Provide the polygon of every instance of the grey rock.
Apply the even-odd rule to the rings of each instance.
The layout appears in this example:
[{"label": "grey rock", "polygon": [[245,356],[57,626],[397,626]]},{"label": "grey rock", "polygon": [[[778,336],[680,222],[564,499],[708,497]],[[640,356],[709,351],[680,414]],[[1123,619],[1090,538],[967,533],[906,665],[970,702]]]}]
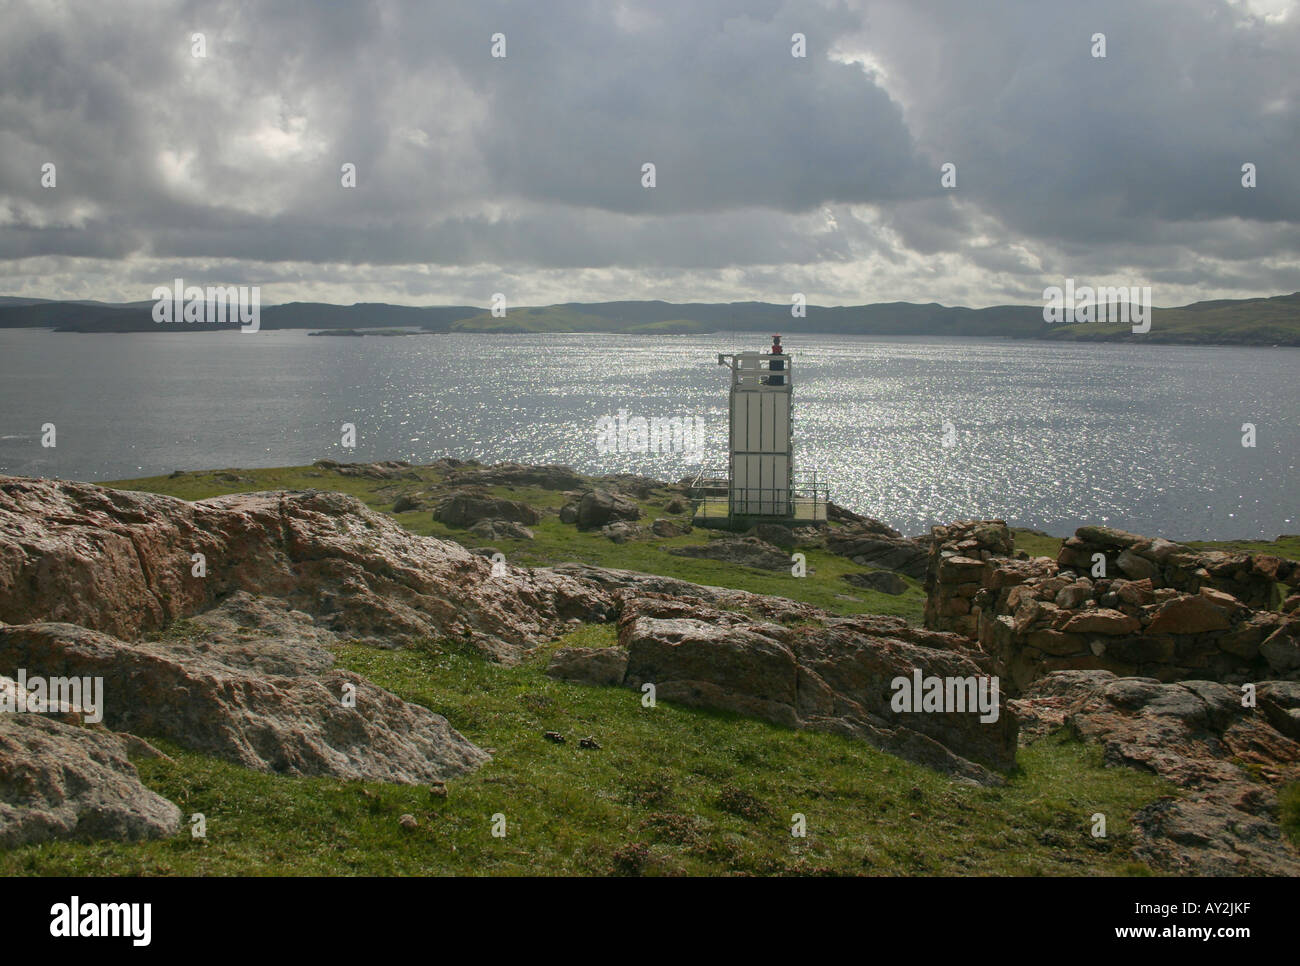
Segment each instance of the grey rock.
[{"label": "grey rock", "polygon": [[[107,635],[70,624],[40,623],[0,627],[0,665],[41,669],[46,674],[104,678],[103,723],[109,728],[143,737],[161,737],[258,771],[419,784],[461,775],[489,759],[487,755],[452,729],[444,718],[418,705],[409,704],[350,672],[319,669],[327,654],[305,661],[302,670],[289,667],[288,654],[302,654],[310,645],[295,643],[279,655],[285,674],[250,669],[242,650],[226,661],[219,645],[200,650],[184,642],[147,642],[129,644]],[[343,698],[350,692],[355,696],[355,707],[345,706]]]},{"label": "grey rock", "polygon": [[541,521],[541,513],[535,508],[522,502],[462,492],[452,494],[440,502],[433,512],[434,519],[449,526],[467,528],[482,520],[504,520],[532,526]]},{"label": "grey rock", "polygon": [[623,685],[634,688],[653,682],[658,699],[732,711],[792,727],[819,729],[848,735],[968,781],[994,785],[1003,781],[996,772],[1013,766],[1017,731],[1016,717],[1003,709],[996,722],[980,722],[976,713],[905,713],[892,710],[893,682],[921,668],[924,675],[978,677],[987,673],[978,661],[986,658],[956,635],[911,628],[900,617],[823,618],[823,624],[788,627],[739,614],[649,596],[627,600],[620,621],[620,644],[627,650],[628,663]]},{"label": "grey rock", "polygon": [[786,551],[792,551],[796,544],[795,537],[791,528],[777,524],[760,523],[748,530],[746,536],[753,537],[773,546]]},{"label": "grey rock", "polygon": [[890,571],[881,570],[867,573],[853,573],[844,575],[843,579],[854,586],[892,595],[899,595],[907,591],[907,583],[897,574]]},{"label": "grey rock", "polygon": [[392,513],[400,513],[424,509],[424,501],[414,495],[408,494],[402,494],[395,500]]},{"label": "grey rock", "polygon": [[522,487],[531,486],[549,490],[561,491],[580,488],[585,485],[585,480],[570,467],[559,465],[532,465],[513,463],[504,463],[485,467],[467,467],[456,472],[451,480],[456,485]]},{"label": "grey rock", "polygon": [[1160,569],[1155,562],[1140,555],[1130,548],[1125,548],[1118,556],[1116,562],[1119,569],[1128,577],[1134,580],[1157,577]]},{"label": "grey rock", "polygon": [[637,504],[618,493],[599,489],[586,492],[579,501],[576,521],[580,529],[596,529],[615,522],[624,521],[633,522],[640,518],[641,510]]},{"label": "grey rock", "polygon": [[671,538],[688,534],[693,531],[691,525],[685,525],[663,518],[655,520],[651,526],[651,532],[655,535],[664,538]]},{"label": "grey rock", "polygon": [[533,531],[519,523],[513,521],[501,519],[479,520],[468,529],[470,533],[487,540],[515,539],[530,540],[536,539]]},{"label": "grey rock", "polygon": [[929,545],[921,541],[883,535],[870,529],[846,529],[842,531],[832,531],[827,534],[825,546],[828,551],[847,557],[860,565],[895,571],[919,580],[926,576],[929,554]]},{"label": "grey rock", "polygon": [[1300,669],[1300,620],[1291,619],[1272,633],[1259,647],[1259,651],[1268,663],[1269,667],[1280,673],[1287,673]]},{"label": "grey rock", "polygon": [[564,680],[591,685],[610,686],[622,684],[626,674],[628,659],[627,651],[621,647],[587,648],[562,648],[553,654],[546,671],[549,676]]},{"label": "grey rock", "polygon": [[679,556],[717,560],[760,569],[775,571],[789,571],[792,565],[790,554],[754,537],[711,539],[706,544],[669,548],[668,553]]},{"label": "grey rock", "polygon": [[179,829],[181,809],[143,785],[128,757],[128,741],[106,730],[78,727],[37,714],[0,714],[0,847],[9,848],[56,839],[136,841],[167,836]]},{"label": "grey rock", "polygon": [[[1240,689],[1211,681],[1160,682],[1151,678],[1119,678],[1107,671],[1056,671],[1033,682],[1019,699],[1010,702],[1030,734],[1043,734],[1065,726],[1077,739],[1100,745],[1105,763],[1154,773],[1184,790],[1180,798],[1163,798],[1139,811],[1134,820],[1140,842],[1135,852],[1159,870],[1186,875],[1300,875],[1300,852],[1288,842],[1277,823],[1277,789],[1300,778],[1300,746],[1294,737],[1295,718],[1290,714],[1300,702],[1300,688],[1290,682],[1263,682],[1258,686],[1259,708],[1242,708]],[[1253,775],[1239,764],[1244,761],[1255,766]]]},{"label": "grey rock", "polygon": [[316,461],[313,465],[318,468],[328,470],[343,476],[358,477],[381,480],[420,479],[419,475],[411,468],[411,464],[405,461],[382,461],[370,463],[343,463],[326,459]]}]

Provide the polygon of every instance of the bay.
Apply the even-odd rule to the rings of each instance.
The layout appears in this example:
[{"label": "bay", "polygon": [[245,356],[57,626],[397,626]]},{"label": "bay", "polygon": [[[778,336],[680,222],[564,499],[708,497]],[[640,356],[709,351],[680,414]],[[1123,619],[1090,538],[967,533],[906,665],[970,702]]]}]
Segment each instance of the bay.
[{"label": "bay", "polygon": [[[0,473],[104,481],[187,470],[308,464],[316,459],[430,461],[440,456],[568,464],[585,473],[631,472],[676,480],[726,460],[728,371],[717,364],[717,353],[766,348],[767,332],[686,336],[417,334],[404,337],[311,337],[301,330],[103,335],[0,329]],[[969,339],[827,336],[793,342],[795,466],[820,472],[834,501],[914,534],[952,519],[994,516],[1059,535],[1091,522],[1180,539],[1271,538],[1300,530],[1296,480],[1300,435],[1300,349],[1056,343]],[[690,417],[704,422],[706,455],[599,451],[597,421],[620,413],[647,418]],[[344,422],[356,425],[356,449],[341,446]],[[56,447],[41,447],[41,425],[57,427]],[[1245,423],[1255,425],[1256,446],[1241,445]]]}]

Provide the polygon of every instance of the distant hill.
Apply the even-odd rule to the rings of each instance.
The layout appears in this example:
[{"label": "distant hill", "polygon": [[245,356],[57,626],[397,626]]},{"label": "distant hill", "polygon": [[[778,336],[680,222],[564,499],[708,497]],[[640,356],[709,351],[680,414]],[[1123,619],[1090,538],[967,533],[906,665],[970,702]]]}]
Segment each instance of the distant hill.
[{"label": "distant hill", "polygon": [[[919,335],[1024,338],[1070,341],[1136,341],[1189,344],[1300,345],[1300,293],[1267,298],[1204,301],[1181,307],[1153,309],[1151,331],[1138,335],[1119,323],[1046,324],[1041,305],[1008,305],[976,309],[904,302],[849,306],[808,306],[805,318],[793,318],[789,304],[756,302],[716,303],[674,303],[652,300],[512,307],[503,319],[475,306],[406,306],[361,302],[350,306],[299,302],[261,307],[262,329],[363,329],[419,327],[428,331],[503,334],[579,332],[662,335],[765,330],[787,334]],[[210,331],[213,325],[177,323],[165,327],[152,320],[152,301],[125,305],[0,297],[0,327],[44,327],[73,332]]]},{"label": "distant hill", "polygon": [[787,334],[822,333],[904,335],[914,334],[1033,337],[1043,328],[1041,307],[1007,306],[986,309],[952,308],[932,303],[923,305],[903,302],[844,307],[808,306],[806,318],[793,318],[789,304],[750,302],[728,303],[670,303],[662,301],[626,301],[599,303],[569,303],[544,307],[519,307],[510,310],[505,318],[495,318],[485,311],[453,323],[452,332],[608,332],[631,333],[696,332],[769,329]]},{"label": "distant hill", "polygon": [[1150,332],[1135,335],[1130,328],[1108,323],[1091,323],[1059,326],[1046,337],[1072,341],[1146,341],[1187,344],[1300,345],[1300,293],[1258,299],[1205,301],[1177,308],[1153,309]]},{"label": "distant hill", "polygon": [[[263,305],[260,310],[260,327],[264,329],[314,329],[422,327],[434,331],[448,331],[451,322],[480,313],[482,309],[471,306],[439,306],[419,307],[360,302],[351,306],[295,302],[281,305]],[[0,304],[0,328],[21,327],[45,327],[64,332],[212,331],[216,326],[181,322],[164,325],[153,321],[153,301],[126,304],[46,301],[32,301],[27,304]]]}]

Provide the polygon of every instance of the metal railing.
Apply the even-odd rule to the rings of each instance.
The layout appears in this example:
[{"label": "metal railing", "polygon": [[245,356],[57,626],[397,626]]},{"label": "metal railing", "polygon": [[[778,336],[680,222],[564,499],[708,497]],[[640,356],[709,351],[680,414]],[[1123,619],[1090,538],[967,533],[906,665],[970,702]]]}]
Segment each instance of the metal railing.
[{"label": "metal railing", "polygon": [[826,521],[826,507],[829,500],[829,486],[820,478],[817,471],[797,471],[789,487],[732,487],[728,472],[715,468],[705,468],[696,476],[688,491],[694,505],[695,520],[716,522],[768,517],[811,523]]},{"label": "metal railing", "polygon": [[[732,371],[732,389],[768,389],[790,391],[793,375],[793,357],[787,354],[769,354],[749,352],[744,353],[718,354],[719,364],[728,366]],[[773,368],[774,361],[778,367]]]}]

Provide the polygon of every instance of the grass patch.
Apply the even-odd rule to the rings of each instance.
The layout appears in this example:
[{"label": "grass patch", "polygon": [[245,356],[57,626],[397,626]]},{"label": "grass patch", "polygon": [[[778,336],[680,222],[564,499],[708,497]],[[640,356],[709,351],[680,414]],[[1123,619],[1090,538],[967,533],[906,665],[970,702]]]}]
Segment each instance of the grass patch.
[{"label": "grass patch", "polygon": [[1296,846],[1300,846],[1300,782],[1293,782],[1280,789],[1278,796],[1279,802],[1279,821],[1284,832]]},{"label": "grass patch", "polygon": [[1055,559],[1065,538],[1050,536],[1037,531],[1020,528],[1012,528],[1015,548],[1026,551],[1031,557],[1047,556]]},{"label": "grass patch", "polygon": [[[51,843],[0,852],[0,874],[109,875],[780,874],[1020,874],[1129,875],[1149,872],[1133,858],[1128,822],[1135,810],[1172,790],[1151,775],[1102,767],[1099,750],[1056,735],[1022,750],[1018,770],[1004,789],[968,787],[842,736],[790,730],[737,716],[661,704],[646,710],[635,691],[568,684],[544,676],[545,652],[507,669],[446,643],[432,642],[421,648],[390,652],[353,644],[340,648],[340,664],[444,715],[471,740],[495,751],[492,763],[448,784],[448,797],[435,799],[426,788],[265,775],[160,742],[173,760],[138,760],[144,782],[191,814],[206,815],[207,839],[192,839],[186,826],[172,839],[143,843]],[[1087,831],[1090,814],[1106,813],[1110,837],[1095,841]],[[585,627],[568,636],[571,641],[599,641],[608,631]],[[506,815],[506,838],[491,836],[492,815]],[[790,835],[794,813],[806,816],[807,837]],[[577,739],[592,733],[602,749],[579,749]],[[548,729],[570,738],[563,746],[542,739]],[[417,817],[418,827],[406,830],[397,821],[405,813]]]}]

